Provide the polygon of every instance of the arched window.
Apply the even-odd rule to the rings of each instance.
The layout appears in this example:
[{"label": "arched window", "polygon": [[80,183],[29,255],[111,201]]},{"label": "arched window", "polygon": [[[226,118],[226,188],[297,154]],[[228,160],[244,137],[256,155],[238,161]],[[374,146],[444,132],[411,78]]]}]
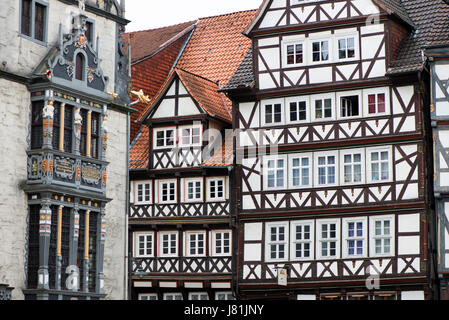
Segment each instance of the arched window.
[{"label": "arched window", "polygon": [[80,53],[78,53],[76,57],[76,66],[75,78],[82,81],[84,78],[84,56]]}]

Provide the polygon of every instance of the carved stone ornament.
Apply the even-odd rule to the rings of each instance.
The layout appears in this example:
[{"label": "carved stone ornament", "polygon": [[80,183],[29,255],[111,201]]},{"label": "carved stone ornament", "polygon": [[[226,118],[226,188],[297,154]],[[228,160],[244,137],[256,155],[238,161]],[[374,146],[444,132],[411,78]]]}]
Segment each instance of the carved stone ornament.
[{"label": "carved stone ornament", "polygon": [[53,119],[54,115],[54,110],[53,101],[48,101],[48,102],[43,109],[43,118],[49,119]]},{"label": "carved stone ornament", "polygon": [[79,8],[81,11],[85,11],[85,0],[78,0],[78,4]]},{"label": "carved stone ornament", "polygon": [[80,113],[80,109],[78,106],[76,109],[75,107],[74,121],[75,125],[77,125],[81,126],[82,124],[82,118]]}]

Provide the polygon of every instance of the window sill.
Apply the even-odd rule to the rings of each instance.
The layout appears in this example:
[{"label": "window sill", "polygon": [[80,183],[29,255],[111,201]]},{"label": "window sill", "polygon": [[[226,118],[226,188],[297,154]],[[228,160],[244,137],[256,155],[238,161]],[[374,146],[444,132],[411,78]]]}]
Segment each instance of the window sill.
[{"label": "window sill", "polygon": [[48,47],[48,44],[46,40],[42,41],[36,39],[30,36],[29,36],[19,33],[19,37],[21,37],[27,40],[29,40],[35,43],[44,47]]}]

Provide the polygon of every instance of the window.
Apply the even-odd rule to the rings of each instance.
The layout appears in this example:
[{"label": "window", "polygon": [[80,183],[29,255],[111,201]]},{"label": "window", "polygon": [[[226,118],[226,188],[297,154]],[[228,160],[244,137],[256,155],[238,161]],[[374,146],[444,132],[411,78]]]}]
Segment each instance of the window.
[{"label": "window", "polygon": [[212,179],[208,179],[208,190],[209,200],[212,201],[223,201],[225,200],[224,187],[225,183],[225,179],[223,178],[216,178]]},{"label": "window", "polygon": [[208,294],[204,292],[200,292],[196,293],[197,292],[193,293],[189,293],[189,300],[209,300]]},{"label": "window", "polygon": [[281,224],[277,223],[266,223],[266,261],[280,261],[288,259],[287,255],[288,245],[288,224],[286,223]]},{"label": "window", "polygon": [[389,149],[373,149],[369,148],[367,150],[369,166],[369,173],[370,171],[369,180],[371,182],[386,182],[390,181],[391,176],[390,171],[391,171],[390,166],[391,161],[390,160],[390,155],[391,153]]},{"label": "window", "polygon": [[135,233],[135,257],[153,257],[154,255],[153,249],[154,241],[154,233]]},{"label": "window", "polygon": [[286,187],[286,157],[282,158],[266,158],[264,163],[265,169],[265,180],[266,188],[271,189],[283,188]]},{"label": "window", "polygon": [[147,182],[137,182],[136,184],[135,203],[138,204],[147,204],[151,203],[151,182],[149,181]]},{"label": "window", "polygon": [[329,43],[328,39],[323,41],[313,41],[312,44],[312,60],[313,62],[317,62],[328,61],[329,59]]},{"label": "window", "polygon": [[337,258],[339,255],[339,223],[336,221],[320,221],[318,230],[319,234],[319,254],[320,258]]},{"label": "window", "polygon": [[72,107],[68,105],[65,106],[64,121],[64,151],[68,153],[72,153],[72,145],[73,125],[73,107]]},{"label": "window", "polygon": [[302,97],[300,98],[287,98],[286,101],[287,109],[288,107],[287,114],[287,118],[290,123],[298,123],[305,122],[309,121],[308,101],[309,100],[303,97]]},{"label": "window", "polygon": [[201,127],[197,126],[195,127],[182,127],[180,128],[181,134],[181,141],[180,145],[183,146],[196,146],[201,145]]},{"label": "window", "polygon": [[327,96],[320,96],[313,98],[314,119],[317,120],[330,120],[334,119],[333,106],[333,100],[331,96],[329,95],[325,95]]},{"label": "window", "polygon": [[338,39],[338,59],[349,59],[354,58],[356,57],[355,46],[355,38],[353,37],[344,37],[346,38],[342,38]]},{"label": "window", "polygon": [[188,202],[195,202],[202,201],[202,188],[203,190],[202,183],[202,179],[186,179],[185,182],[185,201]]},{"label": "window", "polygon": [[235,300],[235,298],[233,296],[232,292],[216,292],[215,295],[215,300],[220,300],[218,301],[225,300]]},{"label": "window", "polygon": [[84,81],[85,76],[84,78],[85,60],[84,56],[82,53],[78,53],[76,56],[75,69],[75,79],[80,81]]},{"label": "window", "polygon": [[311,160],[312,158],[311,154],[302,154],[300,155],[293,155],[289,156],[289,163],[290,167],[289,170],[290,184],[290,188],[297,188],[311,186],[312,170],[312,164]]},{"label": "window", "polygon": [[286,61],[287,65],[296,65],[303,64],[304,60],[303,53],[303,43],[295,43],[291,44],[287,44],[286,47],[286,57],[287,57]]},{"label": "window", "polygon": [[227,256],[231,255],[231,231],[213,231],[211,232],[212,236],[212,250],[211,255],[214,256]]},{"label": "window", "polygon": [[95,112],[92,112],[91,119],[91,157],[95,158],[99,158],[99,146],[100,126],[100,114]]},{"label": "window", "polygon": [[138,296],[138,300],[158,300],[158,295],[156,294],[139,294]]},{"label": "window", "polygon": [[313,259],[314,255],[313,245],[314,233],[314,221],[304,221],[302,222],[293,222],[291,228],[291,238],[292,236],[291,245],[291,255],[292,259],[300,260],[304,260]]},{"label": "window", "polygon": [[315,182],[316,186],[321,186],[334,185],[338,184],[336,172],[337,172],[337,152],[319,152],[315,154],[316,172],[315,177],[316,175]]},{"label": "window", "polygon": [[365,182],[364,171],[364,167],[365,161],[364,157],[365,151],[364,149],[355,149],[357,150],[344,151],[340,151],[341,170],[342,180],[343,184],[357,184]]},{"label": "window", "polygon": [[386,102],[384,93],[381,93],[377,94],[369,94],[368,97],[368,113],[371,114],[381,114],[385,113],[386,109],[386,107],[385,102]]},{"label": "window", "polygon": [[39,149],[42,147],[43,141],[43,118],[42,114],[44,106],[44,102],[42,101],[34,101],[36,102],[32,102],[32,108],[31,131],[31,149]]},{"label": "window", "polygon": [[159,256],[162,257],[173,257],[178,256],[178,233],[176,232],[163,232],[159,233],[159,251],[160,249]]},{"label": "window", "polygon": [[53,125],[52,146],[54,150],[59,150],[60,138],[60,134],[61,116],[60,103],[58,102],[54,102]]},{"label": "window", "polygon": [[167,129],[155,129],[155,142],[154,147],[155,149],[160,148],[167,148],[174,147],[175,145],[175,128],[171,128]]},{"label": "window", "polygon": [[94,33],[94,22],[92,21],[86,21],[86,29],[85,33],[87,41],[91,46],[92,47],[93,47]]},{"label": "window", "polygon": [[394,237],[393,239],[394,231],[394,223],[393,216],[385,216],[381,217],[371,217],[371,223],[370,227],[371,233],[371,256],[389,256],[394,254]]},{"label": "window", "polygon": [[369,296],[368,293],[351,293],[353,294],[348,294],[347,299],[350,300],[369,300]]},{"label": "window", "polygon": [[186,235],[186,256],[190,257],[194,257],[205,256],[206,249],[205,251],[206,236],[205,232],[187,232]]},{"label": "window", "polygon": [[344,240],[343,247],[344,257],[347,258],[366,256],[366,219],[343,219],[343,230]]},{"label": "window", "polygon": [[163,295],[163,299],[166,300],[183,300],[183,297],[181,293],[166,293]]},{"label": "window", "polygon": [[30,38],[39,42],[46,42],[47,34],[47,11],[48,5],[42,1],[34,0],[21,0],[21,7],[20,30],[20,34]]},{"label": "window", "polygon": [[355,117],[361,115],[359,105],[359,96],[357,95],[353,95],[349,96],[344,96],[340,97],[340,111],[341,111],[340,115],[342,118]]},{"label": "window", "polygon": [[160,181],[159,184],[159,202],[162,203],[172,203],[176,202],[176,183],[175,179],[170,181]]},{"label": "window", "polygon": [[270,104],[265,104],[264,107],[264,116],[265,124],[282,124],[283,120],[282,109],[282,104],[280,103],[274,103]]},{"label": "window", "polygon": [[88,124],[87,122],[88,112],[86,109],[82,109],[81,108],[80,113],[82,120],[81,132],[80,147],[80,153],[82,156],[86,156],[87,154],[87,128]]}]

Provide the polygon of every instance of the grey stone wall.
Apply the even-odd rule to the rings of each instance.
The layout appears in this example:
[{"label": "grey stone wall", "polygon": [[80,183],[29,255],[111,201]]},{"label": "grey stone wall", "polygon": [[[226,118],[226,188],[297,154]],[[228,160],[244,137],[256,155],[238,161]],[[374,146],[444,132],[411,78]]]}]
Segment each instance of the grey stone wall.
[{"label": "grey stone wall", "polygon": [[8,284],[15,288],[12,293],[12,299],[23,299],[24,297],[21,289],[25,288],[26,237],[27,223],[27,202],[25,193],[21,189],[19,185],[27,179],[27,158],[26,154],[30,107],[30,95],[26,86],[0,78],[0,187],[0,283]]}]

